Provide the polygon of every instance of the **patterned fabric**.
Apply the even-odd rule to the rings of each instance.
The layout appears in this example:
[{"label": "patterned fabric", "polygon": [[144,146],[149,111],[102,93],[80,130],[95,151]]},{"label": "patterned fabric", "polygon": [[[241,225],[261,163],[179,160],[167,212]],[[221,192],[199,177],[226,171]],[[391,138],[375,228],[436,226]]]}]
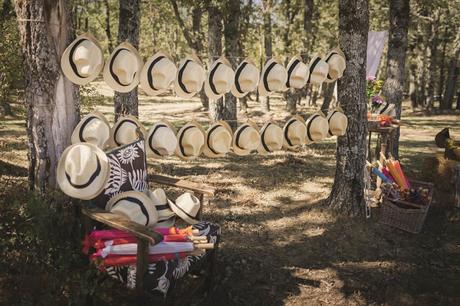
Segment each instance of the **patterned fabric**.
[{"label": "patterned fabric", "polygon": [[[208,256],[212,252],[216,250],[208,250],[204,255],[196,256],[189,256],[168,261],[163,261],[149,264],[146,276],[144,281],[147,290],[161,293],[165,296],[170,288],[174,288],[176,281],[182,277],[193,267],[198,264]],[[136,270],[136,265],[129,265],[127,266],[123,266],[107,267],[106,270],[110,276],[124,283],[129,288],[135,288]],[[220,235],[220,228],[218,225],[203,221],[192,226],[194,228],[199,230],[199,234],[207,236],[209,242],[214,242],[217,246]]]}]

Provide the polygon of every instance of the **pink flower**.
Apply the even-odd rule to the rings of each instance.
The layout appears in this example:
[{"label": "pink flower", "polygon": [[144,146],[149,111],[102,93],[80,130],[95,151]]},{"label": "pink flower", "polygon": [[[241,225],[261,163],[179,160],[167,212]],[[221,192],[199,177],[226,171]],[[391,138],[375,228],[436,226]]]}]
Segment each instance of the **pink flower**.
[{"label": "pink flower", "polygon": [[376,77],[374,76],[367,76],[366,80],[369,81],[375,81],[376,79]]}]

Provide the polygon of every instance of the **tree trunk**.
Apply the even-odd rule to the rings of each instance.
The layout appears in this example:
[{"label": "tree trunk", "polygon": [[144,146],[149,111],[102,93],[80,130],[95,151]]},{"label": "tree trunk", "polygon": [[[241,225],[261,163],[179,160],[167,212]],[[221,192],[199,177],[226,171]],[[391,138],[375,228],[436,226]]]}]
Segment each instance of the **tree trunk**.
[{"label": "tree trunk", "polygon": [[[263,6],[263,16],[264,44],[265,60],[263,64],[269,60],[272,56],[272,23],[271,16],[272,4],[272,0],[262,0]],[[270,101],[269,97],[263,97],[259,97],[261,103],[262,111],[265,112],[270,112]],[[261,68],[262,70],[262,65]]]},{"label": "tree trunk", "polygon": [[335,89],[336,82],[331,82],[333,83],[323,83],[323,103],[321,107],[321,109],[326,115],[330,107],[330,104],[332,100],[334,92],[334,87]]},{"label": "tree trunk", "polygon": [[442,96],[446,77],[445,74],[446,62],[445,64],[446,56],[446,51],[448,40],[447,36],[448,37],[447,33],[449,27],[445,26],[443,35],[442,40],[442,49],[440,58],[439,63],[439,67],[440,72],[438,86],[437,91],[437,95],[439,98],[440,104],[440,108],[444,107],[443,106],[443,101]]},{"label": "tree trunk", "polygon": [[[293,23],[297,12],[297,8],[292,5],[290,0],[285,0],[285,9],[286,27],[283,34],[284,46],[284,52],[286,55],[290,53],[291,44],[292,42],[292,38],[290,34],[291,26]],[[286,110],[291,114],[295,114],[296,112],[297,101],[301,93],[299,89],[295,89],[291,88],[283,94],[286,101]],[[285,63],[286,67],[290,59],[286,57]],[[296,5],[296,3],[293,4]]]},{"label": "tree trunk", "polygon": [[328,199],[329,206],[343,214],[352,216],[364,214],[364,183],[363,178],[366,154],[367,116],[366,75],[366,54],[369,25],[368,0],[339,0],[339,43],[347,59],[347,67],[342,78],[338,82],[338,98],[345,113],[349,119],[347,134],[338,138],[336,157],[336,170],[333,187]]},{"label": "tree trunk", "polygon": [[417,106],[417,97],[416,78],[416,65],[411,65],[410,69],[409,84],[409,94],[411,102],[412,110],[413,111],[415,111]]},{"label": "tree trunk", "polygon": [[[208,13],[208,46],[209,68],[215,60],[219,58],[222,53],[222,33],[223,27],[221,10],[210,0],[207,7]],[[216,101],[211,101],[209,104],[209,116],[212,121],[219,120],[223,115],[223,98]]]},{"label": "tree trunk", "polygon": [[69,145],[71,134],[79,119],[79,101],[78,88],[63,76],[60,67],[60,56],[69,43],[74,39],[70,7],[69,1],[61,0],[57,1],[43,0],[19,0],[14,3],[18,19],[42,20],[45,22],[18,22],[24,59],[25,81],[25,99],[28,111],[27,120],[29,171],[29,182],[31,189],[37,188],[42,194],[56,187],[56,169],[58,161],[64,149]]},{"label": "tree trunk", "polygon": [[[451,57],[449,61],[448,72],[446,83],[446,88],[444,94],[443,100],[443,104],[445,109],[451,109],[453,104],[454,94],[455,96],[458,74],[458,69],[457,67],[458,63],[458,59],[460,55],[460,32],[457,33],[454,46]],[[457,106],[458,109],[458,103]]]},{"label": "tree trunk", "polygon": [[430,25],[430,35],[428,44],[429,58],[428,56],[429,61],[427,75],[427,96],[426,109],[430,110],[433,108],[434,98],[434,83],[437,64],[437,55],[439,28],[440,9],[436,8],[434,11],[434,15]]},{"label": "tree trunk", "polygon": [[109,2],[108,0],[104,0],[105,12],[105,32],[107,37],[109,53],[112,53],[113,49],[113,40],[111,32],[110,13],[110,7]]}]

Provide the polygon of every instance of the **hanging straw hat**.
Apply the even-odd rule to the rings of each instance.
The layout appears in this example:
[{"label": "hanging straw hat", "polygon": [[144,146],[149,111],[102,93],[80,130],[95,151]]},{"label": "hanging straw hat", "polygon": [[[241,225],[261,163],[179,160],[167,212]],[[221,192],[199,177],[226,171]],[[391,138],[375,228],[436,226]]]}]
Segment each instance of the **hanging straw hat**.
[{"label": "hanging straw hat", "polygon": [[230,91],[234,81],[235,74],[232,68],[232,66],[225,57],[221,57],[212,64],[207,75],[204,86],[205,93],[208,98],[212,100],[217,100]]},{"label": "hanging straw hat", "polygon": [[110,125],[107,119],[101,112],[97,111],[93,111],[87,115],[78,123],[73,132],[71,136],[71,142],[72,144],[84,142],[88,142],[93,144],[104,150],[109,143],[110,136],[111,130]]},{"label": "hanging straw hat", "polygon": [[129,92],[137,86],[139,82],[139,75],[143,65],[142,59],[136,49],[128,42],[124,42],[117,46],[110,56],[104,68],[103,78],[106,83],[114,90],[118,92],[125,93]]},{"label": "hanging straw hat", "polygon": [[190,224],[195,224],[199,222],[198,218],[198,214],[200,210],[201,204],[198,198],[190,193],[186,192],[177,198],[175,202],[170,202],[170,207],[179,217],[185,221]]},{"label": "hanging straw hat", "polygon": [[231,127],[224,121],[218,121],[210,126],[206,133],[206,138],[205,145],[203,151],[204,155],[208,157],[223,157],[230,151],[232,144],[232,140],[233,136]]},{"label": "hanging straw hat", "polygon": [[171,210],[170,206],[172,205],[172,201],[169,199],[167,197],[164,190],[160,188],[158,188],[153,191],[147,190],[147,194],[151,200],[152,200],[158,214],[158,222],[162,222],[173,219],[175,218],[173,218],[176,214]]},{"label": "hanging straw hat", "polygon": [[260,72],[258,68],[254,65],[252,61],[246,59],[240,63],[235,72],[234,84],[231,89],[232,94],[237,98],[241,98],[247,95],[250,91],[255,91],[259,82]]},{"label": "hanging straw hat", "polygon": [[306,123],[307,131],[307,135],[306,139],[308,144],[325,139],[327,135],[329,129],[329,125],[327,119],[322,111],[318,111],[312,115],[308,118]]},{"label": "hanging straw hat", "polygon": [[121,215],[126,217],[132,221],[142,225],[148,226],[152,226],[156,224],[159,220],[159,216],[154,203],[152,199],[148,197],[145,193],[138,191],[127,191],[116,195],[109,200],[106,205],[106,210],[110,211],[113,213]]},{"label": "hanging straw hat", "polygon": [[299,89],[304,87],[307,83],[308,71],[308,67],[304,64],[299,56],[295,56],[289,61],[287,68],[287,78],[286,87]]},{"label": "hanging straw hat", "polygon": [[159,51],[147,60],[142,69],[140,73],[140,85],[147,94],[152,96],[156,96],[168,90],[171,84],[174,80],[177,72],[177,68],[175,64],[169,57],[165,52]]},{"label": "hanging straw hat", "polygon": [[99,74],[103,68],[104,64],[104,58],[103,51],[96,39],[92,35],[87,33],[79,36],[65,49],[61,57],[61,68],[65,76],[73,83],[80,85],[84,85],[94,80]]},{"label": "hanging straw hat", "polygon": [[260,154],[264,155],[281,149],[283,145],[283,129],[273,122],[269,121],[269,122],[265,123],[260,132],[260,144],[257,149]]},{"label": "hanging straw hat", "polygon": [[329,124],[328,137],[337,136],[341,136],[345,135],[347,129],[348,123],[348,119],[346,115],[344,114],[342,109],[341,109],[339,105],[337,108],[331,111],[329,111],[327,118]]},{"label": "hanging straw hat", "polygon": [[268,60],[263,69],[261,74],[260,81],[258,86],[259,94],[262,96],[268,96],[277,91],[284,91],[288,88],[286,86],[287,76],[287,72],[284,66],[280,64],[274,59]]},{"label": "hanging straw hat", "polygon": [[94,145],[89,143],[78,143],[70,146],[63,152],[59,161],[56,174],[58,185],[64,193],[71,197],[85,200],[89,200],[97,197],[104,188],[107,180],[110,169],[107,156],[101,149]]},{"label": "hanging straw hat", "polygon": [[326,80],[325,81],[329,83],[341,78],[346,67],[346,61],[344,53],[338,48],[335,48],[329,52],[326,56],[325,58],[325,62],[329,64],[329,69]]},{"label": "hanging straw hat", "polygon": [[321,84],[326,80],[327,75],[329,71],[329,67],[328,63],[327,63],[318,56],[314,56],[310,62],[309,64],[308,73],[307,83],[316,84],[320,85]]},{"label": "hanging straw hat", "polygon": [[193,121],[188,123],[180,129],[177,135],[178,143],[176,150],[176,155],[182,159],[187,160],[191,160],[197,158],[201,153],[203,149],[205,142],[205,132],[199,123]]},{"label": "hanging straw hat", "polygon": [[147,134],[147,151],[148,155],[158,157],[168,156],[172,155],[175,151],[177,147],[178,142],[176,136],[176,129],[169,122],[165,120],[160,121],[155,123],[149,130]]},{"label": "hanging straw hat", "polygon": [[201,62],[197,57],[193,55],[189,55],[184,59],[180,61],[176,77],[174,83],[174,88],[176,95],[182,98],[187,99],[192,98],[196,94],[202,89],[203,83],[206,77],[206,74]]},{"label": "hanging straw hat", "polygon": [[257,149],[260,143],[260,135],[258,131],[257,125],[252,121],[248,120],[247,122],[238,127],[234,134],[232,147],[235,154],[243,156],[249,154],[253,151]]},{"label": "hanging straw hat", "polygon": [[121,116],[115,124],[112,129],[111,141],[114,146],[120,146],[128,144],[133,142],[139,139],[138,128],[142,134],[142,135],[146,135],[146,130],[140,121],[135,117],[131,115],[127,115],[125,116]]},{"label": "hanging straw hat", "polygon": [[302,117],[296,115],[287,121],[283,129],[284,141],[283,145],[287,149],[293,149],[297,148],[302,145],[306,142],[306,134],[307,132],[305,123]]}]

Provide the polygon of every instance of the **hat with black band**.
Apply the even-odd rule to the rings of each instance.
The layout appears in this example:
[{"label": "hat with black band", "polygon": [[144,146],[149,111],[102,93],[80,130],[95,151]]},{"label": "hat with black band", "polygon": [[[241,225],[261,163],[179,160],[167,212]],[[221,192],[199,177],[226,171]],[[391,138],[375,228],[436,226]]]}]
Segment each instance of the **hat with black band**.
[{"label": "hat with black band", "polygon": [[173,211],[178,216],[185,221],[190,224],[195,224],[199,222],[198,217],[201,205],[199,199],[190,193],[186,192],[177,198],[175,202],[170,202],[170,206]]},{"label": "hat with black band", "polygon": [[308,144],[325,139],[327,135],[329,129],[329,125],[327,120],[324,114],[320,110],[312,115],[308,118],[306,124],[307,132],[306,143]]},{"label": "hat with black band", "polygon": [[335,48],[328,53],[325,58],[325,62],[329,64],[329,69],[326,80],[325,81],[329,83],[341,78],[346,67],[346,61],[344,53],[338,48]]},{"label": "hat with black band", "polygon": [[328,132],[328,137],[337,136],[341,136],[345,135],[347,129],[348,123],[348,119],[346,115],[344,114],[342,109],[339,106],[333,110],[331,110],[328,114],[327,118],[329,127]]},{"label": "hat with black band", "polygon": [[283,146],[287,149],[294,149],[299,147],[305,143],[307,130],[305,123],[302,117],[296,115],[287,121],[283,128],[283,132],[284,140]]},{"label": "hat with black band", "polygon": [[234,83],[231,89],[232,94],[237,98],[241,98],[245,96],[250,92],[255,91],[259,82],[260,74],[260,70],[248,59],[244,59],[238,66],[235,71]]},{"label": "hat with black band", "polygon": [[197,57],[193,55],[189,55],[184,59],[180,61],[179,66],[177,70],[177,74],[174,83],[174,90],[177,96],[186,99],[191,98],[198,93],[202,89],[203,83],[206,77],[206,74],[201,62]]},{"label": "hat with black band", "polygon": [[172,201],[169,198],[168,199],[164,190],[160,188],[158,188],[153,191],[147,190],[147,194],[149,197],[153,202],[158,213],[158,220],[159,222],[163,221],[168,220],[175,216],[175,213],[171,210],[170,206],[172,205]]},{"label": "hat with black band", "polygon": [[229,92],[233,84],[235,75],[231,65],[225,57],[221,57],[212,64],[209,70],[204,86],[205,94],[209,99],[216,100],[220,98],[225,94]]},{"label": "hat with black band", "polygon": [[191,160],[197,158],[202,152],[205,142],[205,132],[199,123],[192,121],[181,128],[177,134],[178,144],[176,151],[176,156],[182,159],[187,160]]},{"label": "hat with black band", "polygon": [[326,78],[329,71],[329,65],[323,60],[318,56],[314,56],[310,62],[308,69],[308,74],[307,83],[320,85],[324,82]]},{"label": "hat with black band", "polygon": [[156,96],[168,90],[171,84],[174,80],[177,72],[177,68],[175,64],[169,57],[166,53],[159,51],[154,55],[147,60],[142,69],[140,75],[140,84],[142,88],[147,94],[152,96]]},{"label": "hat with black band", "polygon": [[280,150],[283,145],[283,132],[282,128],[277,125],[272,121],[270,121],[265,124],[260,131],[260,144],[257,150],[262,155]]},{"label": "hat with black band", "polygon": [[232,145],[232,141],[233,135],[231,127],[224,121],[218,121],[210,126],[206,133],[206,138],[205,145],[203,150],[203,154],[208,157],[224,157],[230,150]]},{"label": "hat with black band", "polygon": [[308,69],[307,65],[304,64],[299,56],[295,56],[289,61],[287,68],[287,78],[286,87],[299,89],[304,87],[307,83]]},{"label": "hat with black band", "polygon": [[261,73],[261,76],[258,87],[259,94],[262,96],[268,96],[277,91],[284,91],[288,88],[286,87],[287,77],[287,72],[285,67],[280,64],[274,59],[269,59],[265,65]]},{"label": "hat with black band", "polygon": [[156,157],[160,157],[172,155],[175,151],[177,147],[178,141],[176,135],[176,130],[172,124],[165,120],[160,121],[155,123],[149,130],[146,137],[147,141],[147,151],[148,155]]},{"label": "hat with black band", "polygon": [[[120,117],[115,124],[112,129],[111,141],[113,146],[120,146],[128,144],[138,140],[140,136],[145,137],[146,131],[142,123],[135,117],[131,115],[128,115]],[[143,135],[139,135],[139,131],[141,134]]]},{"label": "hat with black band", "polygon": [[111,130],[110,125],[107,119],[100,111],[94,111],[82,118],[75,128],[71,136],[71,140],[72,144],[84,142],[88,142],[93,144],[97,146],[102,149],[105,149],[110,143],[110,138]]},{"label": "hat with black band", "polygon": [[109,200],[106,205],[106,210],[116,214],[122,215],[132,221],[145,226],[153,226],[158,222],[159,218],[158,213],[155,207],[153,200],[144,193],[139,191],[128,191],[116,195]]},{"label": "hat with black band", "polygon": [[232,148],[234,153],[241,156],[247,155],[254,151],[259,147],[260,143],[260,135],[258,131],[257,125],[252,121],[248,120],[249,121],[238,127],[234,134]]}]

